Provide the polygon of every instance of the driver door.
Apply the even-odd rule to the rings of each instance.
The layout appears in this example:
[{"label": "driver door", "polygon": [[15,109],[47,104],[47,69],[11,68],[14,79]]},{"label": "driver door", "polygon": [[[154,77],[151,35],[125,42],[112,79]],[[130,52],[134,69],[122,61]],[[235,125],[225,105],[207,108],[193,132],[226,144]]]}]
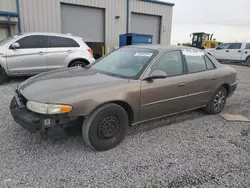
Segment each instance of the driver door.
[{"label": "driver door", "polygon": [[185,101],[187,94],[188,88],[186,87],[187,83],[187,75],[184,74],[184,67],[182,57],[182,53],[179,51],[171,51],[163,54],[157,60],[151,67],[148,75],[155,70],[159,70],[163,71],[168,75],[167,78],[162,79],[144,80],[141,83],[140,111],[140,121],[151,119],[182,111],[186,109],[185,106]]},{"label": "driver door", "polygon": [[46,36],[44,35],[33,35],[29,36],[26,36],[16,41],[19,45],[21,47],[14,49],[10,46],[7,50],[7,61],[9,72],[12,74],[17,74],[30,75],[40,73],[46,71],[47,71],[47,60],[46,55],[47,47]]},{"label": "driver door", "polygon": [[230,45],[230,43],[225,43],[217,47],[213,53],[213,57],[218,60],[225,60],[229,58],[229,53],[227,52]]}]

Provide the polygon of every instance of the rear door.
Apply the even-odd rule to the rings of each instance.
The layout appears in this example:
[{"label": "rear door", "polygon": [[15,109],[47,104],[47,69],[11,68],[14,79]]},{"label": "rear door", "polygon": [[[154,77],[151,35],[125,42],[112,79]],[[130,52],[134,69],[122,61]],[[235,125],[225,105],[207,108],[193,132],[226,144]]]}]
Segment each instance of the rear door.
[{"label": "rear door", "polygon": [[51,70],[67,67],[71,60],[74,59],[75,53],[75,47],[79,47],[79,45],[77,42],[70,38],[65,37],[53,36],[48,36],[48,41],[47,60],[47,64],[49,72]]},{"label": "rear door", "polygon": [[185,110],[186,109],[185,102],[187,95],[188,88],[187,87],[187,77],[189,77],[185,74],[184,67],[184,63],[182,57],[181,51],[170,51],[172,52],[167,52],[160,56],[152,66],[149,71],[149,75],[153,70],[159,70],[163,71],[168,75],[167,78],[161,79],[156,79],[148,81],[149,80],[143,80],[141,83],[140,114],[140,120],[142,121],[159,117]]},{"label": "rear door", "polygon": [[242,53],[243,51],[242,56],[241,60],[244,61],[250,56],[250,43],[246,43],[244,47],[243,48]]},{"label": "rear door", "polygon": [[14,42],[10,44],[10,45],[7,50],[7,61],[8,69],[11,74],[28,74],[28,75],[40,73],[46,71],[47,71],[46,53],[47,47],[46,39],[45,35],[29,35],[31,36],[26,36],[16,41],[20,46],[20,48],[16,49],[12,49],[11,46]]},{"label": "rear door", "polygon": [[229,60],[240,61],[243,53],[242,44],[243,43],[230,43],[230,45],[226,51],[226,53],[228,53],[227,57],[228,57],[227,59]]},{"label": "rear door", "polygon": [[188,92],[188,96],[186,101],[186,105],[187,105],[189,109],[200,107],[207,104],[209,101],[212,95],[214,90],[219,83],[219,73],[212,62],[203,52],[198,50],[196,51],[184,50],[183,53],[185,57],[187,65],[188,77],[188,86],[187,84]]},{"label": "rear door", "polygon": [[223,60],[228,59],[228,53],[227,51],[230,45],[230,43],[225,43],[217,47],[213,53],[213,57],[218,60]]}]

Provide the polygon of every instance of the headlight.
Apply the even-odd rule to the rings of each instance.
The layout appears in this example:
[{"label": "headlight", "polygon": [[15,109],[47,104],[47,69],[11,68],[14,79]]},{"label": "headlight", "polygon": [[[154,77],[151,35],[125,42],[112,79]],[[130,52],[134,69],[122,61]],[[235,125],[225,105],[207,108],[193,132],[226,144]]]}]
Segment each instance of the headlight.
[{"label": "headlight", "polygon": [[36,112],[42,114],[58,114],[67,113],[71,111],[72,109],[72,107],[68,105],[49,104],[40,103],[32,101],[28,101],[26,105],[28,109],[34,112]]}]

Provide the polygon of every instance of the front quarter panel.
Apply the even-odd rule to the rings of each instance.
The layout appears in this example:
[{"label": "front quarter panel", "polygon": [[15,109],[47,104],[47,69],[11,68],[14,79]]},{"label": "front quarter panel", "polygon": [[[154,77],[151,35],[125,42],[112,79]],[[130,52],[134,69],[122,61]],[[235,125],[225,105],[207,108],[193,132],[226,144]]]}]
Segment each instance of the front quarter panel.
[{"label": "front quarter panel", "polygon": [[127,83],[122,85],[109,88],[95,89],[97,90],[87,92],[74,96],[72,96],[72,101],[73,109],[71,113],[68,114],[71,116],[85,116],[85,117],[89,115],[98,107],[103,105],[103,104],[115,102],[125,102],[130,105],[134,113],[134,122],[138,121],[140,95],[140,80],[132,80]]}]

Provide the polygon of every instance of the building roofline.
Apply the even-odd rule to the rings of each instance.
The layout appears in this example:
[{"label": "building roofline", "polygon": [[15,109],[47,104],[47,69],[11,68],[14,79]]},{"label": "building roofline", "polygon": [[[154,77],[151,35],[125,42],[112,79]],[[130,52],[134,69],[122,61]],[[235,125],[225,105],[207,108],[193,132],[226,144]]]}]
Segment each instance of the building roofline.
[{"label": "building roofline", "polygon": [[159,4],[161,4],[171,6],[175,6],[175,4],[173,3],[167,2],[160,0],[144,0],[142,1],[149,2]]}]

